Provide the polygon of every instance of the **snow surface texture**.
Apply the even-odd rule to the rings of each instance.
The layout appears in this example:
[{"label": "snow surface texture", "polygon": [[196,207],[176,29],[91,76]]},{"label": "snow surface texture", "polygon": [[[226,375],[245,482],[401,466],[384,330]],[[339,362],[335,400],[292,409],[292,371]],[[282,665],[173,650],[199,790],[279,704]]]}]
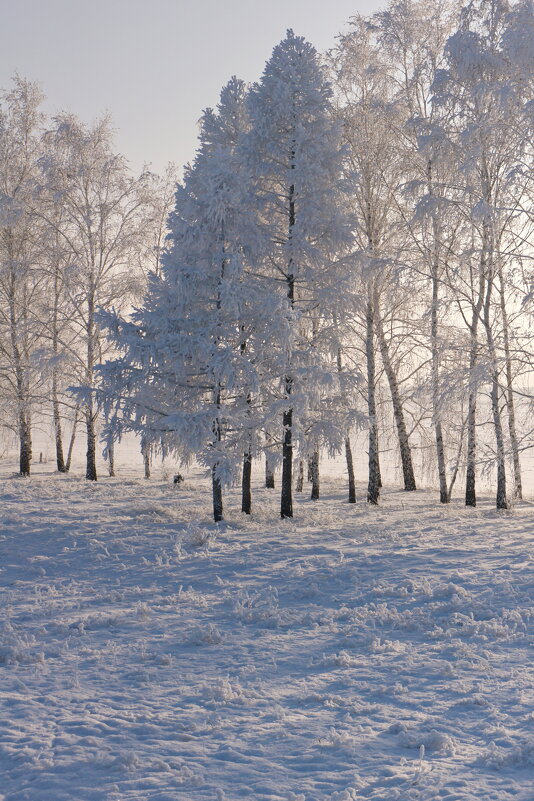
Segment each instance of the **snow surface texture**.
[{"label": "snow surface texture", "polygon": [[0,575],[2,594],[0,633],[0,800],[5,801],[351,801],[532,801],[534,797],[533,508],[528,503],[498,515],[489,500],[474,510],[438,507],[433,493],[386,492],[380,509],[344,504],[345,486],[324,480],[324,501],[297,500],[295,520],[277,521],[278,493],[255,486],[253,519],[246,520],[239,511],[238,489],[227,497],[227,524],[211,524],[209,486],[191,473],[179,489],[163,479],[105,478],[96,485],[74,477],[47,475],[3,481],[1,494]]}]

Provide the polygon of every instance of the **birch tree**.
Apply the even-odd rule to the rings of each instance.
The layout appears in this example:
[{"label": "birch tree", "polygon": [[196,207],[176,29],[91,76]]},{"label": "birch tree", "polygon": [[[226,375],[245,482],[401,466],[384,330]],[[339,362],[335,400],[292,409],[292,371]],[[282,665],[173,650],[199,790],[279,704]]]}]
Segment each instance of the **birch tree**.
[{"label": "birch tree", "polygon": [[[499,319],[499,303],[495,297],[507,257],[507,240],[515,218],[519,215],[518,198],[523,197],[521,164],[528,140],[518,126],[510,126],[509,122],[518,113],[516,97],[510,89],[511,75],[501,47],[502,37],[509,7],[505,0],[493,0],[484,3],[472,2],[463,9],[460,28],[448,41],[446,48],[448,69],[438,76],[436,84],[438,103],[456,108],[455,124],[451,131],[455,138],[460,169],[464,178],[462,204],[463,212],[472,227],[473,242],[478,258],[477,280],[478,288],[471,304],[471,375],[475,375],[480,345],[477,340],[479,326],[484,331],[488,359],[487,368],[495,442],[495,459],[497,470],[497,508],[507,508],[506,471],[506,447],[501,407],[502,385],[497,325],[506,325],[506,314]],[[476,387],[470,391],[468,430],[468,457],[466,503],[475,505],[474,477],[476,445],[475,432]],[[511,440],[518,443],[514,428],[513,389],[510,385],[508,397]],[[520,468],[515,444],[516,487],[520,487]],[[511,382],[511,370],[507,368],[505,381]]]},{"label": "birch tree", "polygon": [[42,255],[41,230],[38,219],[33,212],[37,165],[41,150],[41,127],[43,118],[39,108],[43,98],[36,85],[17,77],[11,90],[2,94],[0,110],[0,375],[3,412],[3,422],[16,431],[19,443],[19,462],[20,476],[30,475],[32,455],[32,413],[35,403],[44,392],[40,379],[41,372],[37,354],[42,346],[42,322],[39,318],[38,309],[45,278],[39,268]]},{"label": "birch tree", "polygon": [[402,464],[405,489],[411,491],[416,487],[404,405],[384,326],[385,307],[381,308],[381,297],[391,279],[391,266],[399,259],[398,218],[395,212],[395,192],[403,174],[402,150],[394,138],[403,112],[396,107],[393,89],[387,67],[373,37],[371,29],[363,17],[353,19],[350,31],[342,38],[335,54],[338,96],[338,113],[344,124],[348,168],[353,176],[352,202],[356,218],[355,236],[360,255],[362,283],[365,288],[364,334],[367,371],[367,403],[369,423],[369,466],[368,501],[377,504],[381,482],[378,451],[378,431],[376,389],[376,355],[378,346],[390,390]]},{"label": "birch tree", "polygon": [[59,220],[52,214],[46,215],[46,222],[58,235],[68,249],[71,262],[69,281],[70,298],[75,310],[73,323],[77,331],[79,346],[77,352],[78,380],[89,390],[84,405],[87,446],[86,479],[96,480],[96,427],[98,408],[90,391],[94,385],[94,367],[102,360],[108,346],[95,317],[99,307],[121,306],[134,296],[136,280],[132,265],[136,264],[136,254],[142,246],[148,204],[146,175],[132,177],[123,157],[113,151],[110,120],[105,118],[91,126],[86,126],[72,115],[63,114],[54,119],[54,128],[47,133],[47,160],[42,164],[46,189],[54,192],[63,209]]}]

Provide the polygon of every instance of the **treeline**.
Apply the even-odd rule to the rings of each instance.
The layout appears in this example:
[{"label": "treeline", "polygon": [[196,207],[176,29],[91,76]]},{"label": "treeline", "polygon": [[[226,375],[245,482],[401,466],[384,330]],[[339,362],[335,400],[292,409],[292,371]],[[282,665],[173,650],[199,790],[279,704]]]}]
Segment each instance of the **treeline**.
[{"label": "treeline", "polygon": [[[197,154],[171,200],[173,177],[132,176],[112,153],[107,122],[89,130],[71,118],[59,117],[50,131],[37,135],[40,121],[23,110],[34,90],[21,81],[6,99],[2,130],[2,272],[2,351],[6,414],[21,436],[21,472],[33,405],[50,404],[58,443],[65,414],[85,416],[88,440],[88,478],[96,478],[94,418],[104,415],[103,439],[109,456],[125,430],[139,434],[148,473],[150,451],[173,452],[184,464],[195,458],[212,473],[214,520],[223,519],[223,488],[241,475],[243,512],[251,512],[251,468],[254,458],[265,457],[267,483],[281,463],[281,517],[293,516],[292,492],[302,490],[305,469],[312,480],[312,498],[319,498],[319,453],[346,453],[349,502],[356,501],[351,436],[356,427],[368,430],[368,502],[380,502],[381,456],[394,435],[405,490],[416,490],[417,453],[438,479],[441,503],[448,503],[458,476],[465,476],[465,503],[476,505],[476,479],[484,471],[496,471],[496,507],[506,509],[513,497],[522,498],[521,453],[533,443],[530,430],[532,349],[530,334],[533,222],[534,9],[532,1],[476,0],[463,7],[448,1],[402,0],[369,17],[353,17],[334,50],[323,56],[291,30],[275,49],[259,82],[249,87],[235,77],[223,88],[218,106],[203,113]],[[129,310],[148,276],[143,300],[132,314]],[[10,125],[16,169],[8,169]],[[170,207],[168,238],[163,248],[164,222]],[[77,383],[82,389],[70,396],[64,388]]]}]

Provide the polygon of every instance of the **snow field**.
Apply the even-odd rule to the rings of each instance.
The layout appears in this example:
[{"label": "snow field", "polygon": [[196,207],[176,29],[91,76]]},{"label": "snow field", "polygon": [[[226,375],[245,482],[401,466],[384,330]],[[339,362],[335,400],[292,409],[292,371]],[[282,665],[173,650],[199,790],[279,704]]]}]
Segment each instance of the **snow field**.
[{"label": "snow field", "polygon": [[29,480],[10,478],[2,484],[0,671],[1,690],[0,735],[1,801],[344,801],[532,801],[534,797],[534,696],[533,655],[534,582],[532,506],[520,505],[510,514],[496,514],[489,499],[475,510],[439,507],[433,493],[386,492],[381,508],[345,504],[345,486],[330,478],[323,481],[325,499],[315,504],[299,498],[294,521],[277,520],[279,494],[255,485],[252,520],[240,515],[238,489],[227,494],[227,523],[217,526],[210,521],[210,490],[200,474],[189,475],[179,490],[159,477],[148,483],[132,475],[88,484],[82,479],[42,473]]}]

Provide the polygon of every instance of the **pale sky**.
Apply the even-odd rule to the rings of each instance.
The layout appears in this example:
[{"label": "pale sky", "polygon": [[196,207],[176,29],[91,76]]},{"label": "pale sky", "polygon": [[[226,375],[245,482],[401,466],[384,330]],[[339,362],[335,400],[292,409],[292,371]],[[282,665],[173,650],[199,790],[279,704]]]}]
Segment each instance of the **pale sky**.
[{"label": "pale sky", "polygon": [[14,73],[39,82],[47,98],[46,111],[68,110],[89,122],[109,110],[116,130],[116,146],[138,170],[146,161],[159,172],[169,160],[181,165],[192,158],[196,147],[197,123],[203,108],[215,105],[222,85],[234,74],[246,81],[257,81],[274,47],[290,27],[311,41],[320,51],[331,47],[350,16],[358,13],[367,14],[386,4],[383,0],[179,0],[0,0],[0,88],[7,89]]}]

